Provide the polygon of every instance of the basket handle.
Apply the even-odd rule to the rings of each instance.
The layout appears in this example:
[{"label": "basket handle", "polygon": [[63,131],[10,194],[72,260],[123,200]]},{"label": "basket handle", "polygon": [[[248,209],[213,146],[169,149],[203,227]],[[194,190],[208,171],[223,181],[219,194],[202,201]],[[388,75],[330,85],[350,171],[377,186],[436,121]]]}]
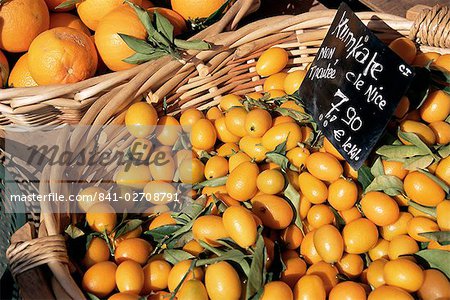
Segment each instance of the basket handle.
[{"label": "basket handle", "polygon": [[442,48],[450,48],[450,8],[439,4],[438,4],[433,7],[429,7],[424,5],[417,5],[407,11],[407,19],[415,21],[410,31],[409,38],[417,43],[428,46]]}]

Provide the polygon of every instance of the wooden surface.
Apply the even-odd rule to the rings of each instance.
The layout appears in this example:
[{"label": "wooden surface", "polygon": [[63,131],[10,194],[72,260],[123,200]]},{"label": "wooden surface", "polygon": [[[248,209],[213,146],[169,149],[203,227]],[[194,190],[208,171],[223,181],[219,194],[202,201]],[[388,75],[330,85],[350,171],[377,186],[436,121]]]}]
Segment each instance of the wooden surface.
[{"label": "wooden surface", "polygon": [[433,6],[439,4],[450,6],[450,0],[359,0],[364,4],[370,8],[375,11],[383,12],[393,14],[404,17],[406,16],[406,12],[411,8],[416,5],[422,5]]}]

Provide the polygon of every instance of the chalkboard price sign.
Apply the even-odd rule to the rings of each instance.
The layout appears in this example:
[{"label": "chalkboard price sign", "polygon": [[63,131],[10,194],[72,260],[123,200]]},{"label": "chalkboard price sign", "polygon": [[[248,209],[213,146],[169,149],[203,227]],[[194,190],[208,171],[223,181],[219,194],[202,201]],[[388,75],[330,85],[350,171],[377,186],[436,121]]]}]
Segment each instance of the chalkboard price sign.
[{"label": "chalkboard price sign", "polygon": [[379,139],[402,97],[409,86],[414,76],[414,70],[374,35],[351,10],[346,4],[342,3],[339,8],[335,18],[298,93],[305,103],[308,111],[312,114],[320,129],[353,168],[358,169],[364,162]]}]

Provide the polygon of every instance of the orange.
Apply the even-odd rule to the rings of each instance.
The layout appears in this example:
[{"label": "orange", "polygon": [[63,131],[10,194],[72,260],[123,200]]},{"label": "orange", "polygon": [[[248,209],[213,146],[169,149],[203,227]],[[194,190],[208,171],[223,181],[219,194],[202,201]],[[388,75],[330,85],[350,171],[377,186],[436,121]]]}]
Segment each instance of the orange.
[{"label": "orange", "polygon": [[423,67],[427,66],[430,62],[434,62],[433,63],[440,57],[440,54],[436,52],[428,52],[426,53],[418,53],[415,58],[412,64],[415,66]]},{"label": "orange", "polygon": [[304,108],[302,106],[298,105],[296,101],[292,100],[290,100],[283,102],[280,106],[281,108],[285,108],[287,109],[296,111],[301,112],[305,112]]},{"label": "orange", "polygon": [[49,28],[49,14],[47,6],[44,0],[11,0],[1,4],[0,9],[0,18],[2,21],[2,25],[0,35],[0,48],[9,52],[24,52],[28,50],[33,40],[41,33],[45,31]]},{"label": "orange", "polygon": [[211,300],[228,299],[232,300],[236,300],[240,299],[241,291],[241,281],[239,276],[236,270],[228,262],[222,261],[217,263],[209,265],[206,269],[205,276],[205,283],[208,294]]},{"label": "orange", "polygon": [[368,283],[375,288],[377,288],[385,284],[386,284],[384,276],[384,268],[388,260],[382,258],[374,261],[369,265],[367,271],[367,275],[366,273]]},{"label": "orange", "polygon": [[270,300],[280,298],[280,299],[289,300],[293,300],[293,294],[291,288],[285,283],[281,281],[273,281],[264,285],[264,289],[260,299],[263,300]]},{"label": "orange", "polygon": [[331,224],[334,220],[334,215],[332,211],[329,206],[322,204],[316,204],[311,207],[308,212],[307,217],[307,218],[309,225],[316,229],[321,227],[324,225]]},{"label": "orange", "polygon": [[306,274],[307,266],[304,260],[301,258],[296,254],[297,257],[286,258],[282,258],[286,268],[285,269],[281,274],[281,281],[288,285],[291,288],[293,288],[299,279]]},{"label": "orange", "polygon": [[[404,120],[400,125],[400,130],[404,132],[410,132],[416,134],[424,143],[428,145],[432,145],[435,143],[436,139],[435,135],[431,128],[425,124],[421,123],[421,122],[409,120]],[[410,143],[400,138],[400,139],[404,144],[409,145]]]},{"label": "orange", "polygon": [[431,123],[430,122],[429,126],[433,131],[436,137],[436,142],[439,144],[444,145],[450,143],[450,124],[446,122],[442,121],[439,121]]},{"label": "orange", "polygon": [[117,220],[116,219],[116,212],[112,206],[105,202],[101,202],[93,205],[89,208],[86,214],[86,220],[91,229],[95,231],[100,232],[106,231],[108,233],[112,231],[116,225]]},{"label": "orange", "polygon": [[361,213],[360,212],[357,207],[352,207],[351,209],[339,211],[339,215],[342,217],[346,224],[347,224],[353,221],[362,217]]},{"label": "orange", "polygon": [[142,2],[141,7],[145,9],[147,9],[153,7],[154,5],[151,1],[147,0],[142,0]]},{"label": "orange", "polygon": [[450,60],[450,55],[448,54],[444,54],[437,58],[437,59],[433,65],[439,69],[444,70],[448,72],[450,72],[450,66],[449,68]]},{"label": "orange", "polygon": [[[123,1],[119,0],[84,0],[76,4],[78,14],[86,26],[95,31],[98,29],[100,21],[112,11],[123,4]],[[142,3],[142,0],[133,0],[129,1],[139,5]]]},{"label": "orange", "polygon": [[139,300],[140,298],[140,296],[139,295],[127,292],[123,292],[125,293],[118,293],[114,294],[107,299],[109,300]]},{"label": "orange", "polygon": [[223,214],[223,223],[226,231],[231,238],[241,247],[245,249],[251,246],[256,242],[257,234],[257,225],[253,216],[251,212],[245,208],[241,206],[229,206]]},{"label": "orange", "polygon": [[345,162],[344,165],[344,175],[347,177],[352,179],[356,181],[358,178],[358,171],[353,169],[348,162]]},{"label": "orange", "polygon": [[183,0],[171,0],[172,9],[179,13],[185,20],[201,18],[207,18],[220,8],[225,2],[225,0],[192,0],[187,2]]},{"label": "orange", "polygon": [[[28,54],[26,53],[21,56],[14,66],[9,76],[8,83],[8,87],[29,87],[38,85],[32,77],[28,67]],[[2,78],[5,78],[2,74]]]},{"label": "orange", "polygon": [[153,220],[150,224],[149,226],[149,230],[150,230],[163,226],[168,225],[172,225],[176,224],[176,220],[172,218],[170,210],[162,213],[154,219]]},{"label": "orange", "polygon": [[162,145],[169,146],[173,146],[177,141],[182,130],[181,126],[177,119],[172,116],[162,116],[158,121],[156,131],[156,138],[158,142]]},{"label": "orange", "polygon": [[378,232],[377,228],[375,224],[369,220],[365,218],[361,218],[353,221],[345,225],[342,234],[344,241],[345,251],[348,253],[361,254],[366,252],[376,245],[378,238]]},{"label": "orange", "polygon": [[242,152],[238,152],[230,156],[228,163],[229,161],[229,171],[230,173],[238,166],[242,163],[245,162],[250,162],[251,160],[251,159],[246,153]]},{"label": "orange", "polygon": [[163,205],[168,203],[174,200],[176,193],[177,195],[177,190],[175,185],[161,180],[154,180],[147,183],[143,190],[145,200],[153,204],[158,205]]},{"label": "orange", "polygon": [[395,176],[400,179],[403,180],[406,175],[408,174],[408,170],[407,170],[403,168],[403,162],[382,160],[383,167],[384,169],[384,173],[387,175]]},{"label": "orange", "polygon": [[192,240],[190,241],[184,245],[182,249],[187,252],[191,254],[191,255],[198,256],[205,250],[196,240]]},{"label": "orange", "polygon": [[266,77],[277,73],[283,70],[286,66],[288,62],[288,55],[287,51],[282,48],[277,47],[273,47],[266,50],[262,53],[257,62],[256,67],[256,72],[261,76]]},{"label": "orange", "polygon": [[399,119],[403,118],[406,115],[410,108],[410,102],[408,97],[407,96],[403,96],[400,101],[394,113],[394,116]]},{"label": "orange", "polygon": [[450,113],[450,95],[441,90],[437,90],[429,94],[427,98],[420,108],[420,115],[423,120],[429,123],[446,120],[445,119]]},{"label": "orange", "polygon": [[[147,34],[145,29],[133,9],[129,5],[126,4],[120,5],[103,17],[96,27],[95,38],[95,42],[98,51],[102,59],[108,68],[114,71],[129,69],[136,65],[122,61],[125,59],[135,54],[135,51],[128,47],[128,46],[118,34],[119,33],[128,35],[142,40],[146,38]],[[99,8],[103,5],[99,3],[117,2],[122,3],[121,0],[104,1],[94,0],[82,2],[78,7],[79,12],[80,10],[80,6],[88,4],[95,5],[95,9]],[[84,17],[80,14],[82,21]]]},{"label": "orange", "polygon": [[129,148],[130,149],[130,153],[133,157],[135,159],[139,161],[147,161],[150,159],[151,151],[153,147],[153,145],[151,141],[147,139],[143,138],[138,138],[133,141],[133,142]]},{"label": "orange", "polygon": [[120,264],[117,268],[115,276],[116,276],[116,282],[119,292],[128,292],[136,294],[140,293],[143,287],[144,283],[144,273],[141,266],[137,263],[133,261],[129,260]]},{"label": "orange", "polygon": [[307,216],[307,212],[308,214],[310,207],[311,209],[312,204],[307,198],[302,195],[300,196],[300,200],[301,198],[299,210],[298,212],[301,219],[304,220]]},{"label": "orange", "polygon": [[290,73],[287,74],[289,75],[285,78],[284,85],[284,89],[287,94],[291,95],[295,93],[300,87],[305,77],[307,72],[304,70],[297,70]]},{"label": "orange", "polygon": [[437,220],[437,222],[439,226],[442,231],[450,231],[450,201],[445,201],[441,202],[436,208]]},{"label": "orange", "polygon": [[[192,262],[191,260],[185,260],[179,262],[175,264],[169,273],[168,280],[168,287],[169,291],[173,292],[182,281],[185,282],[189,280],[194,278],[198,280],[202,280],[204,275],[203,270],[199,267],[195,267],[188,273],[188,270],[190,269]],[[185,276],[187,272],[188,274],[189,275]]]},{"label": "orange", "polygon": [[193,125],[192,130],[190,134],[190,140],[194,148],[201,150],[208,150],[213,147],[216,141],[217,137],[216,130],[212,122],[207,119],[200,119]]},{"label": "orange", "polygon": [[236,107],[241,107],[243,106],[241,97],[236,95],[230,94],[228,95],[222,96],[220,100],[219,106],[222,111],[226,111],[233,107],[238,106]]},{"label": "orange", "polygon": [[259,168],[255,163],[251,162],[243,162],[236,167],[230,174],[226,183],[226,189],[228,194],[233,198],[239,201],[244,201],[248,200],[254,196],[257,192],[257,177],[259,173]]},{"label": "orange", "polygon": [[408,174],[404,181],[404,189],[408,197],[414,201],[422,205],[429,206],[435,206],[444,200],[445,196],[444,190],[435,182],[426,175],[417,171]]},{"label": "orange", "polygon": [[28,64],[30,72],[34,80],[40,85],[72,83],[84,80],[93,76],[97,68],[98,60],[94,44],[90,38],[84,33],[76,29],[65,27],[58,27],[46,31],[42,33],[34,39],[30,46],[28,54]]},{"label": "orange", "polygon": [[147,183],[151,181],[151,175],[150,170],[148,166],[143,164],[136,165],[132,163],[130,166],[126,165],[117,172],[115,176],[115,180],[118,185],[138,189],[143,189]]},{"label": "orange", "polygon": [[391,261],[392,260],[396,259],[401,256],[413,254],[419,251],[419,247],[416,241],[411,237],[407,235],[398,235],[391,240],[388,249],[388,255]]},{"label": "orange", "polygon": [[[171,295],[171,294],[165,291],[160,291],[156,293],[148,296],[147,299],[148,300],[165,300],[170,299]],[[116,299],[119,300],[121,299]]]},{"label": "orange", "polygon": [[212,215],[207,215],[197,218],[194,222],[192,228],[194,238],[198,241],[202,241],[212,246],[217,247],[221,244],[217,242],[217,240],[225,238],[229,236],[224,226],[223,220],[221,217]]},{"label": "orange", "polygon": [[138,138],[142,138],[146,137],[152,133],[156,128],[158,117],[156,109],[152,105],[145,102],[139,102],[131,105],[128,109],[125,116],[125,123],[129,132],[134,136]]},{"label": "orange", "polygon": [[266,194],[272,194],[272,195],[280,193],[284,188],[285,184],[285,179],[283,175],[279,170],[275,169],[270,169],[272,170],[266,170],[260,173],[257,178],[257,186],[260,191]]},{"label": "orange", "polygon": [[269,228],[278,230],[283,229],[290,225],[293,219],[294,215],[291,207],[287,201],[280,197],[272,195],[260,194],[254,197],[253,197],[251,201],[252,205],[252,212],[261,219],[264,225]]},{"label": "orange", "polygon": [[414,262],[410,260],[403,258],[397,258],[399,259],[392,260],[386,263],[384,267],[384,272],[383,272],[385,280],[388,285],[395,286],[403,289],[409,292],[414,292],[420,289],[424,280],[424,274],[420,266]]},{"label": "orange", "polygon": [[261,162],[262,161],[266,158],[266,153],[269,151],[262,144],[262,138],[257,138],[249,136],[244,136],[239,142],[239,148],[251,158],[257,162]]},{"label": "orange", "polygon": [[[156,149],[150,157],[150,163],[148,167],[153,179],[158,181],[162,181],[171,182],[174,176],[176,170],[176,166],[171,154],[161,150]],[[194,160],[186,159],[188,161],[192,161]],[[181,165],[180,168],[181,170]]]},{"label": "orange", "polygon": [[229,157],[233,155],[238,152],[239,152],[239,147],[237,144],[228,142],[230,143],[225,143],[216,149],[217,155],[220,156],[225,157]]},{"label": "orange", "polygon": [[145,240],[140,238],[131,238],[125,240],[118,244],[117,248],[116,248],[114,253],[115,261],[119,264],[127,260],[132,260],[142,265],[144,265],[147,261],[153,248],[151,244]]},{"label": "orange", "polygon": [[7,82],[8,77],[9,73],[9,64],[7,59],[5,55],[0,50],[0,88],[4,87]]},{"label": "orange", "polygon": [[328,153],[317,152],[310,155],[307,159],[305,164],[309,172],[315,177],[321,180],[331,182],[336,181],[343,173],[343,168],[339,161],[332,155]]},{"label": "orange", "polygon": [[300,249],[300,253],[308,264],[313,264],[317,262],[322,260],[322,259],[317,252],[317,251],[314,245],[314,236],[315,230],[312,230],[306,234],[301,244]]},{"label": "orange", "polygon": [[414,298],[407,292],[399,288],[391,286],[381,286],[372,291],[369,295],[368,300],[384,300],[388,299],[405,300],[413,300]]},{"label": "orange", "polygon": [[392,223],[382,227],[379,230],[382,237],[388,241],[390,241],[395,237],[399,235],[402,235],[407,234],[408,229],[408,223],[413,219],[413,215],[408,212],[400,212],[399,217],[396,221]]},{"label": "orange", "polygon": [[84,266],[88,268],[99,262],[108,261],[110,256],[110,252],[107,244],[105,240],[101,238],[97,237],[94,237],[89,244],[89,246],[87,247],[85,255],[82,262]]},{"label": "orange", "polygon": [[302,299],[303,300],[326,300],[326,293],[324,284],[322,280],[319,276],[315,275],[305,275],[296,283],[293,291],[294,295],[294,299],[298,300]]},{"label": "orange", "polygon": [[409,39],[405,37],[401,37],[403,38],[398,38],[389,44],[389,48],[392,50],[399,56],[408,64],[414,63],[413,62],[416,56],[417,51],[415,43]]},{"label": "orange", "polygon": [[298,168],[301,168],[304,164],[307,158],[310,154],[310,152],[307,148],[301,147],[295,147],[287,152],[286,155],[291,164]]},{"label": "orange", "polygon": [[281,232],[281,239],[283,242],[286,248],[291,250],[299,248],[302,242],[304,236],[301,230],[297,225],[293,224],[291,224]]},{"label": "orange", "polygon": [[105,261],[96,264],[89,268],[84,274],[82,281],[82,286],[85,291],[93,294],[99,297],[103,298],[110,294],[114,290],[116,286],[116,282],[115,275],[117,267],[115,263],[109,261]]},{"label": "orange", "polygon": [[[264,92],[268,92],[274,90],[284,90],[284,83],[286,76],[287,78],[287,73],[281,72],[269,76],[264,82],[263,88]],[[273,97],[271,94],[271,98]]]},{"label": "orange", "polygon": [[226,123],[226,117],[224,116],[220,116],[222,117],[217,118],[214,122],[215,129],[217,133],[217,139],[225,143],[235,143],[239,142],[240,138],[240,137],[234,134],[227,128]]},{"label": "orange", "polygon": [[448,279],[443,273],[438,270],[434,269],[424,270],[424,280],[422,285],[417,293],[420,298],[424,300],[445,299],[450,299],[450,284]]},{"label": "orange", "polygon": [[228,174],[228,163],[227,159],[221,156],[212,156],[207,162],[205,166],[204,173],[207,180],[215,178],[222,177]]},{"label": "orange", "polygon": [[364,288],[359,284],[355,282],[350,281],[346,281],[336,285],[331,291],[329,295],[329,300],[366,300],[366,293]]},{"label": "orange", "polygon": [[368,251],[369,256],[372,261],[382,258],[388,258],[388,252],[389,244],[390,242],[384,239],[380,238],[374,247]]},{"label": "orange", "polygon": [[261,137],[271,128],[272,124],[272,118],[270,114],[267,110],[256,108],[248,113],[245,119],[245,125],[246,134],[253,137]]},{"label": "orange", "polygon": [[343,239],[340,233],[337,228],[330,224],[326,224],[318,228],[315,232],[313,240],[314,241],[314,245],[318,253],[323,260],[328,263],[334,263],[338,261],[342,258],[344,247]]},{"label": "orange", "polygon": [[138,227],[122,235],[121,235],[117,238],[115,238],[115,234],[116,232],[113,233],[111,238],[114,242],[115,246],[116,246],[123,241],[127,239],[140,237],[142,233],[142,228],[143,227],[139,226]]},{"label": "orange", "polygon": [[435,174],[437,177],[443,181],[448,185],[450,185],[450,155],[449,157],[443,158],[439,163],[436,169]]},{"label": "orange", "polygon": [[56,7],[65,2],[67,1],[65,0],[45,0],[46,3],[48,7],[48,9],[57,12],[62,12],[69,11],[75,8],[75,4],[72,5],[66,8],[60,8],[56,9]]},{"label": "orange", "polygon": [[233,107],[229,109],[225,115],[225,124],[227,129],[234,135],[240,137],[247,135],[247,131],[245,125],[246,118],[248,113],[247,112],[245,108],[241,107]]},{"label": "orange", "polygon": [[298,183],[302,193],[311,203],[318,204],[325,202],[328,196],[328,190],[325,184],[314,176],[307,172],[304,172],[299,175],[298,179]]},{"label": "orange", "polygon": [[335,181],[329,186],[328,191],[328,201],[331,206],[337,210],[344,210],[351,209],[357,201],[358,195],[358,189],[356,184],[352,181],[347,180],[342,178]]},{"label": "orange", "polygon": [[58,27],[68,27],[76,29],[81,31],[90,36],[91,34],[89,30],[84,24],[81,20],[81,19],[74,15],[69,13],[51,13],[50,16],[50,25],[49,27],[50,29]]},{"label": "orange", "polygon": [[326,152],[332,155],[338,159],[338,160],[342,161],[346,160],[344,158],[333,145],[327,138],[324,138],[323,146]]},{"label": "orange", "polygon": [[361,208],[365,216],[374,223],[378,226],[385,226],[394,223],[399,217],[399,209],[398,205],[394,199],[387,195],[381,192],[368,192],[360,201]]},{"label": "orange", "polygon": [[333,287],[337,285],[338,281],[337,277],[338,273],[338,271],[335,266],[332,265],[323,261],[320,261],[310,266],[306,273],[308,275],[316,275],[320,277],[324,285],[325,290],[327,294],[330,292]]},{"label": "orange", "polygon": [[148,9],[147,10],[151,13],[157,12],[164,17],[169,20],[169,22],[173,25],[174,29],[173,33],[174,33],[175,37],[181,34],[187,30],[186,22],[180,14],[173,10],[167,8],[159,7],[152,7]]},{"label": "orange", "polygon": [[277,89],[272,89],[266,92],[267,95],[268,93],[269,99],[280,98],[286,95],[287,94],[283,91],[285,90]]},{"label": "orange", "polygon": [[301,130],[299,125],[295,123],[284,123],[273,127],[264,134],[262,138],[262,144],[267,150],[272,151],[279,145],[286,142],[286,150],[288,151],[292,149],[297,146],[297,144],[301,141],[302,137]]},{"label": "orange", "polygon": [[156,259],[149,262],[143,269],[144,276],[144,280],[142,292],[144,294],[148,294],[153,291],[153,292],[163,290],[168,287],[168,279],[170,271],[172,267],[169,263],[163,260]]},{"label": "orange", "polygon": [[356,278],[362,274],[364,267],[364,262],[361,257],[360,255],[355,254],[351,254],[346,253],[342,257],[337,263],[336,265],[340,273],[344,274],[350,278]]},{"label": "orange", "polygon": [[191,279],[184,282],[177,294],[177,299],[180,300],[208,300],[208,294],[206,289],[204,285],[200,280],[196,279]]},{"label": "orange", "polygon": [[195,108],[189,108],[181,113],[181,115],[179,119],[179,121],[182,127],[184,132],[190,132],[191,130],[193,125],[199,120],[205,118],[203,112]]},{"label": "orange", "polygon": [[211,121],[213,121],[223,116],[223,114],[219,108],[215,106],[209,109],[206,114],[206,118]]},{"label": "orange", "polygon": [[251,93],[245,95],[245,96],[255,100],[258,100],[263,97],[263,94],[262,94],[258,92],[253,92]]},{"label": "orange", "polygon": [[420,233],[431,232],[439,231],[440,229],[437,223],[432,220],[429,219],[424,217],[418,216],[419,217],[415,217],[408,222],[407,231],[409,236],[410,236],[419,242],[428,242],[430,239],[427,238],[420,235],[419,236]]}]

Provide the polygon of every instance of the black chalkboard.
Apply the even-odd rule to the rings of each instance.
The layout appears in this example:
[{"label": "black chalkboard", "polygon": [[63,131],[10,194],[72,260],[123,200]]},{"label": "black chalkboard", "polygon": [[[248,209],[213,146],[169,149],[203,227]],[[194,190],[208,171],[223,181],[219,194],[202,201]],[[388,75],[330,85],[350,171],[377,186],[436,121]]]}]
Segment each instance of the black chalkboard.
[{"label": "black chalkboard", "polygon": [[318,124],[319,128],[350,164],[353,168],[357,169],[362,165],[381,136],[389,120],[393,114],[401,98],[409,86],[414,76],[414,70],[391,50],[370,31],[345,3],[341,3],[335,18],[301,86],[299,93],[307,108]]}]

